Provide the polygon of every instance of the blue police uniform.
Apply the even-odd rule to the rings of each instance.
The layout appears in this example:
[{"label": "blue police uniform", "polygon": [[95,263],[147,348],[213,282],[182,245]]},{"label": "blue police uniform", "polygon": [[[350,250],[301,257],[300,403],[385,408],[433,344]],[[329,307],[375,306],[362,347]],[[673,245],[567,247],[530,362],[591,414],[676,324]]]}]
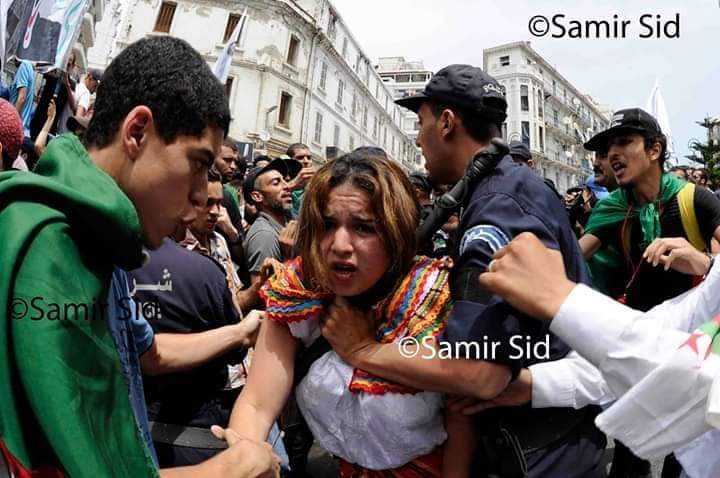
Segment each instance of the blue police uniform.
[{"label": "blue police uniform", "polygon": [[[479,286],[478,276],[485,271],[494,253],[522,232],[533,232],[546,246],[562,252],[568,277],[575,282],[589,282],[586,266],[565,211],[552,190],[528,169],[513,162],[510,156],[506,156],[493,173],[473,188],[461,214],[451,286],[455,304],[444,337],[446,343],[472,342],[488,344],[497,343],[495,350],[480,358],[508,366],[514,379],[522,368],[540,362],[562,358],[570,348],[550,332],[547,323],[530,319]],[[527,476],[568,478],[595,476],[605,445],[605,437],[594,427],[593,420],[597,411],[594,407],[577,411],[569,409],[532,409],[528,407],[512,407],[479,414],[477,432],[481,436],[491,428],[507,429],[517,440],[507,437],[511,448],[524,450],[516,457],[527,464]],[[487,450],[479,446],[472,476],[489,476],[484,466],[499,456],[487,456]],[[548,343],[547,352],[543,346],[533,349],[537,343]],[[500,476],[512,476],[509,471]]]}]

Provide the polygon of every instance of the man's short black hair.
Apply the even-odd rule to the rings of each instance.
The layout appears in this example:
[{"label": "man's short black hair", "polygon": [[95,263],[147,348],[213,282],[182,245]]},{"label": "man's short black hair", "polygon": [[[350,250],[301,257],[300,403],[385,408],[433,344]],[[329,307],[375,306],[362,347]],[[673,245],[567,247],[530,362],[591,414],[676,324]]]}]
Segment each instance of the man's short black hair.
[{"label": "man's short black hair", "polygon": [[253,160],[253,166],[256,166],[258,162],[262,161],[266,161],[271,162],[272,160],[273,159],[266,155],[257,155]]},{"label": "man's short black hair", "polygon": [[238,151],[238,147],[237,140],[228,136],[228,137],[225,138],[223,145],[229,148],[235,152],[237,153]]},{"label": "man's short black hair", "polygon": [[218,81],[201,55],[183,40],[171,37],[164,36],[144,38],[130,45],[114,59],[104,73],[103,80],[98,87],[94,115],[85,134],[86,145],[101,148],[110,144],[115,137],[124,119],[133,108],[143,105],[148,107],[152,112],[158,133],[166,143],[171,143],[180,135],[200,137],[207,127],[219,128],[227,135],[231,116],[223,85]]},{"label": "man's short black hair", "polygon": [[487,143],[493,138],[501,136],[501,126],[480,116],[476,113],[455,104],[438,102],[434,100],[430,100],[426,102],[434,117],[438,118],[445,109],[450,109],[459,117],[470,137],[476,141],[482,143]]},{"label": "man's short black hair", "polygon": [[222,182],[222,176],[220,172],[214,167],[216,166],[213,166],[208,169],[207,177],[208,181],[208,183],[215,182]]},{"label": "man's short black hair", "polygon": [[310,149],[308,146],[302,143],[294,143],[289,146],[286,152],[286,153],[290,158],[294,158],[295,153],[296,151],[301,149],[305,149],[309,151]]}]

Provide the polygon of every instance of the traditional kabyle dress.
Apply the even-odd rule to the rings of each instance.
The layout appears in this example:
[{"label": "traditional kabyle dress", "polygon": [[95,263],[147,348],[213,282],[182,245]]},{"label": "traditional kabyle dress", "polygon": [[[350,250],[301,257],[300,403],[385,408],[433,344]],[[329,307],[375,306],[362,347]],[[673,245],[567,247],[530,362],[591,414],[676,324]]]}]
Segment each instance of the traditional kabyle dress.
[{"label": "traditional kabyle dress", "polygon": [[[421,391],[390,382],[358,369],[352,369],[332,349],[315,361],[295,390],[298,404],[315,438],[323,448],[341,459],[341,476],[389,476],[371,470],[392,470],[391,476],[416,477],[440,476],[442,461],[441,445],[446,441],[443,419],[441,394]],[[451,263],[449,259],[438,260],[419,256],[408,273],[392,293],[373,307],[377,320],[376,338],[382,343],[393,343],[412,336],[419,342],[426,337],[437,337],[444,329],[452,306],[448,281]],[[301,258],[291,261],[263,287],[261,294],[266,303],[266,317],[270,320],[286,324],[293,336],[308,347],[321,335],[319,321],[324,312],[324,304],[333,299],[329,294],[305,289],[302,280]]]}]

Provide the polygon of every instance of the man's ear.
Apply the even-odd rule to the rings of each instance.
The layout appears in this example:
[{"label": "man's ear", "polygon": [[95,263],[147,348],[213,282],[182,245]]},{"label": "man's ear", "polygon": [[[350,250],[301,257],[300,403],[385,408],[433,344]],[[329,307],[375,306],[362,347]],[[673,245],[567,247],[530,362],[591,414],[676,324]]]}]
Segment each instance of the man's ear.
[{"label": "man's ear", "polygon": [[457,126],[457,116],[453,111],[449,109],[442,110],[442,112],[438,120],[440,125],[441,131],[441,135],[445,138],[451,134]]},{"label": "man's ear", "polygon": [[146,144],[150,134],[155,134],[154,121],[152,111],[146,106],[137,106],[131,110],[125,118],[121,126],[121,139],[124,149],[129,157],[133,160],[138,156],[141,150]]},{"label": "man's ear", "polygon": [[650,155],[652,160],[659,160],[662,149],[661,143],[657,142],[656,142],[647,150]]},{"label": "man's ear", "polygon": [[249,194],[253,200],[255,207],[263,202],[263,196],[261,192],[257,191],[253,191]]}]

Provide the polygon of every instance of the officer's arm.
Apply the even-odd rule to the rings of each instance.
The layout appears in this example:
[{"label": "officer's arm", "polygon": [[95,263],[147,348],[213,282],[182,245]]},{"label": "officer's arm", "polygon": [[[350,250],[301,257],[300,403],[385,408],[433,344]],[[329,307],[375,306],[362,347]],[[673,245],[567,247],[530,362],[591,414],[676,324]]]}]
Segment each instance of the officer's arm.
[{"label": "officer's arm", "polygon": [[509,367],[499,364],[485,361],[442,358],[446,354],[442,347],[431,342],[420,343],[413,348],[395,343],[381,344],[375,342],[367,344],[361,349],[356,351],[348,360],[343,356],[349,364],[372,374],[403,385],[423,390],[472,397],[485,400],[494,398],[508,385],[511,376]]}]

